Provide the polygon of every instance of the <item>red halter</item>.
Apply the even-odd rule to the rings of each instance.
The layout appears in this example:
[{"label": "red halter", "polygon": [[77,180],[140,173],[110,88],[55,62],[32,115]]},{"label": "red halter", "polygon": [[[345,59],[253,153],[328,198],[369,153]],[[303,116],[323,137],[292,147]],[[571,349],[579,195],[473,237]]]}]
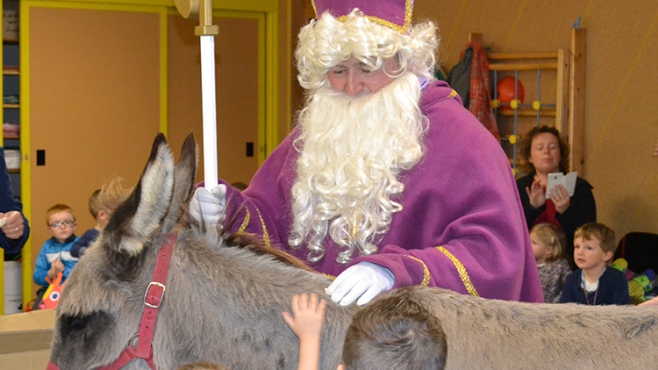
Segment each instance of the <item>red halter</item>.
[{"label": "red halter", "polygon": [[[116,370],[121,368],[136,358],[145,360],[152,370],[157,370],[153,358],[153,349],[152,342],[157,319],[158,310],[163,300],[165,289],[165,284],[170,264],[171,258],[177,235],[171,233],[166,235],[166,240],[165,244],[159,251],[152,280],[147,287],[144,300],[144,308],[138,332],[129,342],[127,346],[113,363],[98,368],[98,370]],[[60,370],[51,360],[48,365],[47,370]],[[133,339],[138,339],[137,348],[132,345]]]}]

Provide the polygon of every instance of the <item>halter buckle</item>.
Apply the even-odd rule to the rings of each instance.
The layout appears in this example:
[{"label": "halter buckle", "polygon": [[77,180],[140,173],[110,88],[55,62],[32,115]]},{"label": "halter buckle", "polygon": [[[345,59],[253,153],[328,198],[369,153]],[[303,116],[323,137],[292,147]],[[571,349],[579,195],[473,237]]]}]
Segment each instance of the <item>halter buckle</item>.
[{"label": "halter buckle", "polygon": [[[163,299],[166,286],[162,283],[151,281],[147,287],[144,298],[144,305],[150,308],[158,309]],[[160,292],[152,295],[148,294],[153,287],[161,288]],[[149,298],[153,298],[150,301]]]}]

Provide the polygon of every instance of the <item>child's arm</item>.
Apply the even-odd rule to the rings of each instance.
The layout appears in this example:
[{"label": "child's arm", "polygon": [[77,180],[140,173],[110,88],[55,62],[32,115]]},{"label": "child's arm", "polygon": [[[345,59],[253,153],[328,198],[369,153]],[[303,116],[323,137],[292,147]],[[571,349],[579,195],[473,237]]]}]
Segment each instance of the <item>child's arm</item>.
[{"label": "child's arm", "polygon": [[41,286],[47,286],[48,284],[45,279],[51,267],[44,252],[44,248],[43,245],[36,260],[33,278],[34,283]]},{"label": "child's arm", "polygon": [[612,285],[613,291],[613,304],[620,305],[626,305],[630,304],[630,298],[628,282],[626,278],[623,274],[619,274],[621,275],[614,281]]},{"label": "child's arm", "polygon": [[643,306],[658,305],[658,297],[656,297],[652,299],[639,304],[639,306]]},{"label": "child's arm", "polygon": [[326,307],[326,301],[318,299],[317,295],[313,293],[309,295],[303,293],[299,295],[293,295],[292,300],[292,315],[287,312],[282,312],[283,319],[298,337],[300,342],[298,370],[317,370],[319,365],[321,335]]},{"label": "child's arm", "polygon": [[572,271],[567,277],[564,284],[562,293],[559,300],[559,303],[570,303],[574,302],[574,297],[572,297],[572,290],[571,288],[573,284],[574,273]]}]

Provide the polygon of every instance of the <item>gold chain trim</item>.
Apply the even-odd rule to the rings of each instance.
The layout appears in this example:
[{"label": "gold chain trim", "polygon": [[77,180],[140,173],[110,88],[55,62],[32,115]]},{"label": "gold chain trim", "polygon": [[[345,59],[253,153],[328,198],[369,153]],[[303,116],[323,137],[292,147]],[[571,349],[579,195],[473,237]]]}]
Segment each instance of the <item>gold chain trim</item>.
[{"label": "gold chain trim", "polygon": [[244,218],[243,222],[237,232],[239,234],[244,233],[249,223],[250,219],[250,213],[248,208],[246,207],[245,206],[246,213],[245,220]]},{"label": "gold chain trim", "polygon": [[422,264],[424,271],[424,276],[420,286],[427,286],[429,285],[430,277],[430,273],[428,268],[426,264],[420,259],[416,257],[408,255],[404,255],[404,256],[409,258]]},{"label": "gold chain trim", "polygon": [[266,248],[271,248],[271,245],[269,235],[267,231],[266,225],[258,208],[257,206],[256,209],[260,220],[263,233],[262,237],[265,244]]},{"label": "gold chain trim", "polygon": [[[413,9],[413,0],[406,0],[405,5],[405,20],[402,26],[380,18],[371,16],[366,16],[366,18],[373,22],[392,29],[401,33],[406,33],[410,27],[412,19]],[[312,0],[312,4],[314,11],[316,15],[316,20],[320,16],[317,12],[317,9],[314,0]],[[347,15],[343,15],[336,18],[343,23],[347,19]]]},{"label": "gold chain trim", "polygon": [[[268,232],[266,226],[259,209],[256,207],[257,212],[260,220],[263,233],[262,235],[263,241],[265,244],[266,248],[271,248],[271,244]],[[246,216],[236,234],[241,234],[245,232],[250,220],[250,214],[249,209],[245,207],[246,212]]]},{"label": "gold chain trim", "polygon": [[443,246],[439,246],[435,248],[445,255],[449,259],[452,261],[455,266],[466,289],[470,295],[475,296],[479,296],[479,294],[472,283],[468,274],[465,268],[461,262],[445,248]]}]

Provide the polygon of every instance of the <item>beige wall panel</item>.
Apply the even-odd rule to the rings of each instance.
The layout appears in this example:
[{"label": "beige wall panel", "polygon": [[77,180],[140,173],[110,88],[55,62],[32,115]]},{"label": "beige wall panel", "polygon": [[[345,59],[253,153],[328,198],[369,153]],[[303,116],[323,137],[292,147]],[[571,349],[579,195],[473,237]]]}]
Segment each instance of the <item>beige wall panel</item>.
[{"label": "beige wall panel", "polygon": [[[216,18],[214,24],[219,25],[220,33],[215,39],[215,47],[218,149],[218,175],[230,183],[238,181],[248,183],[258,167],[258,111],[259,107],[258,84],[258,21],[253,19]],[[187,20],[177,15],[169,15],[168,67],[169,101],[169,137],[177,154],[184,137],[193,131],[199,145],[199,170],[196,177],[199,181],[203,180],[202,112],[199,37],[194,34],[194,27],[198,25],[198,21]],[[254,157],[246,157],[246,142],[254,142]]]},{"label": "beige wall panel", "polygon": [[658,232],[658,161],[650,156],[658,136],[658,120],[652,110],[658,97],[658,34],[658,3],[654,0],[634,0],[623,2],[612,0],[588,1],[570,1],[562,0],[554,2],[517,0],[440,2],[416,1],[415,19],[432,19],[438,23],[442,40],[441,58],[446,72],[457,63],[469,32],[484,32],[484,44],[495,52],[518,52],[547,51],[569,47],[569,29],[581,15],[581,27],[587,28],[587,53],[585,145],[585,176],[593,185],[598,208],[598,220],[614,228],[619,238],[629,231],[643,231]]},{"label": "beige wall panel", "polygon": [[[658,119],[652,109],[658,97],[657,78],[646,77],[658,75],[654,52],[658,47],[658,35],[647,40],[631,67],[620,68],[625,74],[618,76],[616,85],[608,90],[613,99],[598,113],[601,118],[594,126],[599,130],[591,130],[599,135],[592,142],[589,152],[590,180],[599,184],[606,184],[597,188],[597,197],[601,204],[599,215],[600,219],[615,220],[619,229],[636,229],[658,232],[658,209],[655,204],[658,175],[658,161],[649,157],[647,149],[652,147],[658,139]],[[628,93],[634,90],[652,92],[642,95]],[[625,178],[617,177],[621,173]],[[653,53],[653,58],[648,57]]]},{"label": "beige wall panel", "polygon": [[[154,13],[46,8],[32,8],[30,12],[30,138],[31,150],[30,154],[32,209],[32,236],[33,256],[35,260],[42,244],[49,236],[44,217],[47,208],[56,203],[66,203],[75,210],[78,220],[76,234],[80,235],[95,224],[88,210],[88,196],[106,180],[120,175],[130,186],[137,180],[148,158],[151,143],[159,128],[159,15]],[[36,149],[46,151],[46,166],[36,166]]]}]

